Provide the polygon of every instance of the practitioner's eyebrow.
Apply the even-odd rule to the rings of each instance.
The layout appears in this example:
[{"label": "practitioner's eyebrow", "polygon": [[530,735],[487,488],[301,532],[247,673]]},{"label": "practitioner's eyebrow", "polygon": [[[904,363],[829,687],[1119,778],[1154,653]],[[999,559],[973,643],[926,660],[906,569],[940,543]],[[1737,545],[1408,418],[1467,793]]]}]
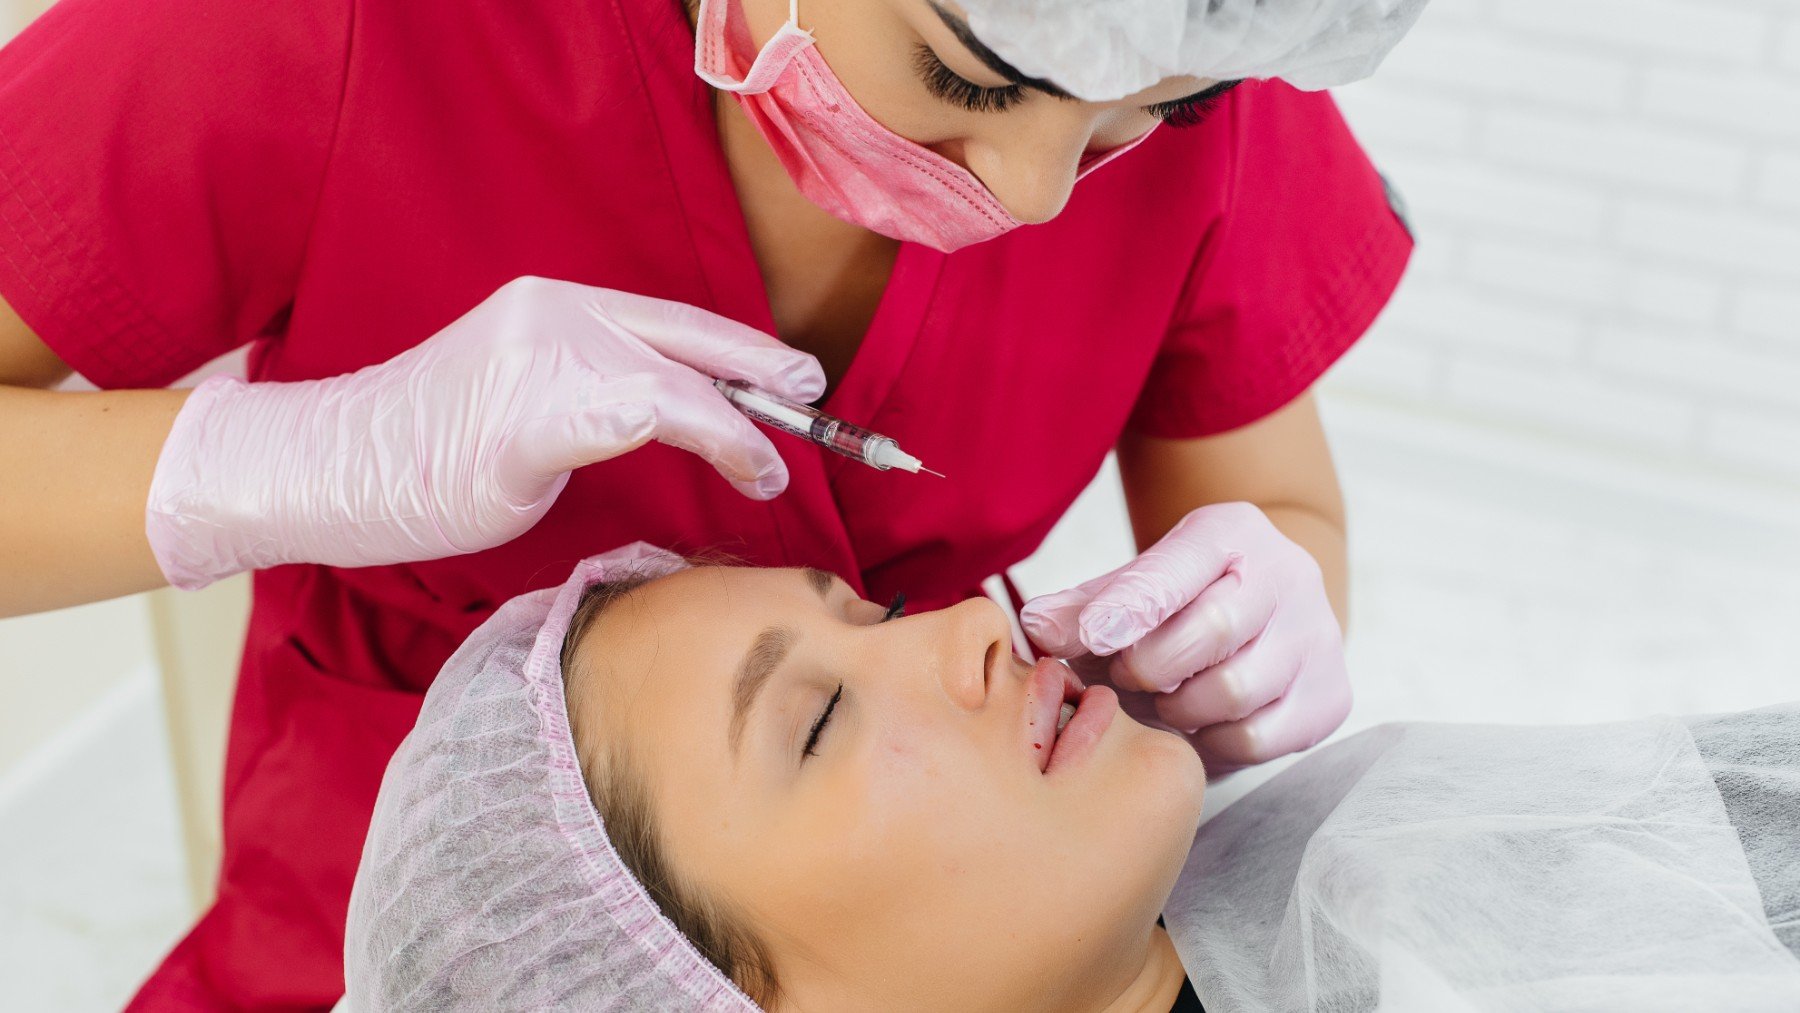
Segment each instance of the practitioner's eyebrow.
[{"label": "practitioner's eyebrow", "polygon": [[1012,84],[1036,90],[1055,97],[1067,99],[1074,97],[1062,88],[1047,80],[1031,77],[1022,73],[980,41],[965,20],[951,13],[935,0],[931,0],[929,6],[939,19],[968,51],[987,68]]},{"label": "practitioner's eyebrow", "polygon": [[[733,684],[733,708],[728,735],[730,748],[735,760],[748,717],[765,686],[799,639],[798,633],[790,627],[778,626],[764,629],[753,641],[740,663]],[[811,567],[802,569],[803,577],[822,601],[827,599],[835,578],[831,573]]]}]

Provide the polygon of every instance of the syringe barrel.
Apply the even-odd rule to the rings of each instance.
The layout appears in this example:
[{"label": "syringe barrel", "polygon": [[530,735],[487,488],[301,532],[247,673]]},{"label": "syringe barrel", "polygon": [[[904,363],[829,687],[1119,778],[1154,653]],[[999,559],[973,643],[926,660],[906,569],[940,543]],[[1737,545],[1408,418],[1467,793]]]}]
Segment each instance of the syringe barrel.
[{"label": "syringe barrel", "polygon": [[854,425],[805,405],[761,390],[739,381],[717,380],[716,384],[722,393],[749,417],[838,453],[886,471],[891,465],[877,460],[880,444],[894,444],[893,439]]},{"label": "syringe barrel", "polygon": [[879,459],[878,449],[881,444],[894,444],[892,439],[835,418],[821,415],[813,424],[811,438],[814,442],[836,452],[862,461],[881,470],[887,470],[889,465]]}]

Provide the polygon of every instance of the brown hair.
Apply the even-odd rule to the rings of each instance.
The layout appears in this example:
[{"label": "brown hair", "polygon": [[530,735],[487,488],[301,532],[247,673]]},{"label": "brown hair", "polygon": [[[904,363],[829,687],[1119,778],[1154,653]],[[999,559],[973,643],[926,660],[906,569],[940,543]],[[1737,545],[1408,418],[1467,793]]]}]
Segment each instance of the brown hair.
[{"label": "brown hair", "polygon": [[589,586],[573,613],[560,655],[569,719],[589,794],[616,852],[663,912],[701,954],[732,979],[757,1003],[767,1009],[779,997],[779,986],[765,945],[735,914],[682,881],[669,864],[659,834],[650,792],[623,747],[605,748],[586,740],[581,725],[583,681],[574,678],[578,648],[601,613],[655,578],[630,576]]}]

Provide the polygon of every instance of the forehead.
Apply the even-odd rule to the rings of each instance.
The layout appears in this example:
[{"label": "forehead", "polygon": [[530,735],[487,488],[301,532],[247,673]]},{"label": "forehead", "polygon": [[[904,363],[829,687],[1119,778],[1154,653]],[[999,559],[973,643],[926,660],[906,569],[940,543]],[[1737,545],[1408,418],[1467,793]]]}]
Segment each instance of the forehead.
[{"label": "forehead", "polygon": [[624,595],[599,616],[583,647],[596,646],[603,653],[619,656],[645,649],[660,655],[691,646],[705,651],[733,631],[741,631],[745,641],[798,604],[819,600],[800,569],[701,566],[684,569],[652,581]]},{"label": "forehead", "polygon": [[626,594],[598,617],[579,647],[580,663],[601,683],[601,694],[611,715],[628,715],[633,725],[650,721],[671,702],[678,702],[683,720],[706,722],[728,718],[729,684],[745,651],[762,630],[820,606],[820,596],[803,570],[726,567],[695,567],[664,576]]},{"label": "forehead", "polygon": [[817,602],[826,597],[836,577],[811,569],[712,565],[687,567],[646,583],[625,597],[639,601],[639,614],[633,621],[641,621],[648,616],[687,620],[703,614],[716,617],[722,614],[761,616],[791,606],[797,601]]}]

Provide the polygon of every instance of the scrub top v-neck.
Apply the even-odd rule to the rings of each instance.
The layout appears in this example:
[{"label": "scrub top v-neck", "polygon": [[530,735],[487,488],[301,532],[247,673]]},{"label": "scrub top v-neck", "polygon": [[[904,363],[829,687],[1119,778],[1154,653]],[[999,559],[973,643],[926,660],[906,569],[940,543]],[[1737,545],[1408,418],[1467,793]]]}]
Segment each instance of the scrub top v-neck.
[{"label": "scrub top v-neck", "polygon": [[[685,94],[677,88],[651,94],[651,102],[664,102],[670,107],[658,110],[671,160],[686,159],[696,171],[679,190],[686,229],[701,276],[716,303],[709,308],[772,334],[776,332],[763,274],[757,262],[713,117],[696,114],[696,106],[711,107],[713,92],[690,74]],[[915,342],[944,261],[944,254],[916,244],[901,243],[876,308],[845,372],[820,408],[849,421],[876,418]],[[847,562],[855,557],[831,484],[843,467],[867,467],[774,433],[790,466],[789,503],[770,508],[777,535],[789,546],[828,540]]]},{"label": "scrub top v-neck", "polygon": [[[451,560],[350,570],[300,564],[259,573],[234,706],[224,785],[224,859],[217,900],[139,995],[139,1008],[327,1008],[341,988],[342,917],[383,764],[416,715],[421,693],[462,639],[508,597],[559,582],[578,559],[641,538],[679,551],[722,550],[752,564],[823,566],[879,601],[903,589],[920,608],[950,604],[1031,552],[1088,482],[1125,429],[1165,438],[1205,437],[1251,423],[1299,396],[1368,326],[1395,286],[1411,246],[1382,185],[1329,99],[1272,83],[1238,88],[1203,126],[1164,130],[1083,181],[1059,218],[947,256],[904,246],[863,345],[828,408],[893,438],[950,479],[877,472],[776,434],[794,477],[789,492],[767,504],[743,499],[698,458],[658,444],[577,472],[543,522],[508,546]],[[547,5],[478,0],[305,0],[277,5],[211,0],[64,0],[0,52],[0,293],[42,340],[86,378],[105,388],[162,386],[229,349],[250,344],[253,379],[291,381],[334,376],[386,360],[430,336],[517,275],[542,275],[691,303],[767,329],[770,311],[714,129],[712,96],[692,75],[692,33],[678,0],[609,0]]]}]

